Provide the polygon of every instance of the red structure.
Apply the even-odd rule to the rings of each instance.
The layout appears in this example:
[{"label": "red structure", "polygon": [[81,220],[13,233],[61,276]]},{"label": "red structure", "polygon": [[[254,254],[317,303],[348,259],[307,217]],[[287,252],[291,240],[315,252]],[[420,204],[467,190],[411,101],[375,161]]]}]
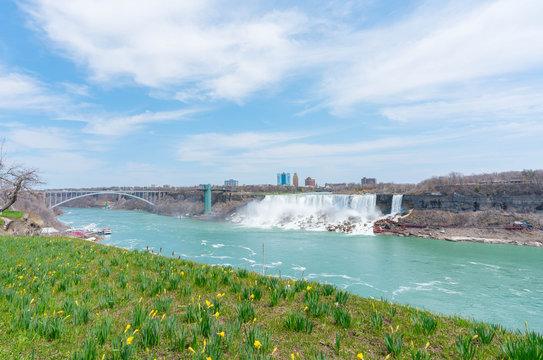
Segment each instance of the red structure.
[{"label": "red structure", "polygon": [[309,177],[305,179],[305,186],[311,187],[315,187],[316,185],[316,181],[310,177]]},{"label": "red structure", "polygon": [[294,173],[293,178],[293,184],[295,188],[296,186],[296,189],[299,185],[299,181],[297,173]]}]

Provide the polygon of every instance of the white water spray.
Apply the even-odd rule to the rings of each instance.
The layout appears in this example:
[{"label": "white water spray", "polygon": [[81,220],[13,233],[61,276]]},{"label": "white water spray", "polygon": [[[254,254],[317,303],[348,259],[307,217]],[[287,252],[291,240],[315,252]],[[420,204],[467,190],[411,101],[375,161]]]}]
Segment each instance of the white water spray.
[{"label": "white water spray", "polygon": [[392,200],[391,214],[393,215],[396,214],[401,213],[402,209],[402,203],[403,195],[401,194],[397,195],[393,195]]},{"label": "white water spray", "polygon": [[262,228],[271,228],[276,227],[286,229],[327,230],[331,226],[342,226],[351,227],[349,232],[361,234],[371,234],[373,221],[383,216],[376,205],[376,194],[350,195],[320,194],[305,194],[303,195],[269,195],[260,201],[254,201],[248,204],[232,217],[232,220],[246,226]]}]

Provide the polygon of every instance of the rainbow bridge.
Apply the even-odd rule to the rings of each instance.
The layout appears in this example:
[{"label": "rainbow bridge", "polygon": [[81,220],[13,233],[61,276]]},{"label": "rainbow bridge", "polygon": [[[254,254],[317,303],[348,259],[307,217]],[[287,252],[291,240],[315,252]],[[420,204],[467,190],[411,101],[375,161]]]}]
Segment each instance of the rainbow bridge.
[{"label": "rainbow bridge", "polygon": [[139,190],[128,191],[120,190],[90,190],[86,191],[78,190],[60,190],[56,191],[45,191],[45,202],[49,208],[53,208],[60,206],[73,200],[85,197],[101,195],[116,195],[120,198],[123,197],[134,198],[142,201],[152,206],[155,206],[155,202],[163,198],[168,193],[167,191]]}]

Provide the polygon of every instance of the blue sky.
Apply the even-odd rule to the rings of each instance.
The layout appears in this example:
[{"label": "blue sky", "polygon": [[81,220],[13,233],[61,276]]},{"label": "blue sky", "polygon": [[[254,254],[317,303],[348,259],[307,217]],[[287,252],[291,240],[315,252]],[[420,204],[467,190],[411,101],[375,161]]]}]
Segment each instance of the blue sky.
[{"label": "blue sky", "polygon": [[245,184],[275,184],[277,172],[286,171],[316,178],[318,182],[359,182],[362,175],[396,183],[413,182],[454,171],[469,174],[474,173],[541,168],[543,153],[543,2],[538,0],[456,1],[320,1],[290,1],[154,0],[25,0],[0,2],[0,137],[5,139],[6,158],[39,169],[48,188],[152,184],[191,185],[203,183],[220,184],[231,177]]}]

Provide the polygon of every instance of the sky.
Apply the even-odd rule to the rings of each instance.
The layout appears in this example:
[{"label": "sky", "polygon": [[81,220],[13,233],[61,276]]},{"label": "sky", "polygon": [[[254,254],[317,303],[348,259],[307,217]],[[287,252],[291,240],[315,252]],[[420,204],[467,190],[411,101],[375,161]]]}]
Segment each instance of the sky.
[{"label": "sky", "polygon": [[319,185],[328,182],[360,182],[361,177],[375,177],[379,182],[412,183],[454,171],[467,174],[543,168],[543,0],[448,1],[374,0],[315,1],[129,0],[5,0],[0,2],[0,131],[6,159],[39,170],[47,188],[75,187],[221,184],[232,177],[242,184],[276,184],[276,172],[297,172],[300,178],[314,177]]}]

